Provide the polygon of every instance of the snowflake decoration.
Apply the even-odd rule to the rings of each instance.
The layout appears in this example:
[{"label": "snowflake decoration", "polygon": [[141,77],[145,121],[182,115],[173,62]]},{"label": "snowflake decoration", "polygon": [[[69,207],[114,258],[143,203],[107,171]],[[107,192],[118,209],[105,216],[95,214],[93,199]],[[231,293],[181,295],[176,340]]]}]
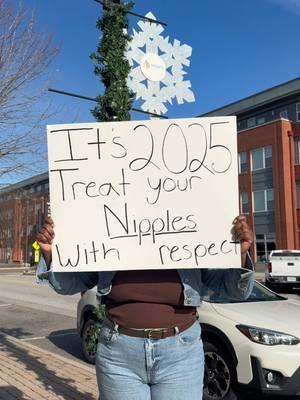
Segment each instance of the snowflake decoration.
[{"label": "snowflake decoration", "polygon": [[[167,113],[166,102],[172,104],[172,100],[176,98],[178,104],[183,104],[184,101],[191,102],[195,101],[194,95],[191,89],[191,82],[183,79],[186,73],[183,68],[190,65],[189,57],[192,55],[192,48],[185,44],[181,45],[179,41],[175,39],[173,44],[169,42],[169,37],[160,36],[164,29],[160,24],[152,23],[146,20],[138,23],[141,30],[138,32],[133,29],[132,41],[129,43],[129,47],[126,55],[131,67],[127,83],[129,88],[136,94],[136,100],[141,99],[143,102],[141,108],[145,111],[156,113],[160,115]],[[156,19],[150,11],[145,17]]]}]

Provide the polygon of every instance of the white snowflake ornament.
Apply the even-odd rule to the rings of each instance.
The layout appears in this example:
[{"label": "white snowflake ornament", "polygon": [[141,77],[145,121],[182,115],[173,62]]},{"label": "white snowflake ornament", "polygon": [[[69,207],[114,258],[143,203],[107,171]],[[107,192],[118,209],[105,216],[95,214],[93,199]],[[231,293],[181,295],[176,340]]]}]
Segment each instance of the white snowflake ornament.
[{"label": "white snowflake ornament", "polygon": [[[189,58],[192,53],[192,48],[185,44],[181,45],[179,41],[175,39],[173,44],[170,43],[169,37],[160,36],[164,29],[161,24],[152,23],[146,20],[138,23],[141,30],[138,32],[133,29],[132,41],[129,43],[129,47],[126,55],[131,67],[127,82],[128,86],[136,95],[136,100],[140,99],[144,102],[141,107],[143,110],[161,115],[167,112],[166,102],[172,104],[172,100],[176,99],[179,104],[196,101],[194,95],[191,89],[191,82],[188,80],[184,80],[185,71],[183,70],[184,66],[188,67],[191,64]],[[145,17],[156,19],[150,11]]]}]

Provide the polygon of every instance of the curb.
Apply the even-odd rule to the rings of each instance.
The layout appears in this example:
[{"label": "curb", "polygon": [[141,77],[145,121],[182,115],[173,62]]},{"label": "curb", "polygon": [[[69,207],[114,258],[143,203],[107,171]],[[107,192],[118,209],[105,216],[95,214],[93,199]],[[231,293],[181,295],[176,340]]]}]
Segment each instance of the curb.
[{"label": "curb", "polygon": [[0,267],[0,273],[3,272],[24,272],[26,269],[26,267]]},{"label": "curb", "polygon": [[82,369],[86,371],[92,373],[90,372],[95,373],[95,365],[93,368],[70,359],[69,358],[58,355],[46,350],[40,348],[29,343],[23,341],[7,334],[1,331],[0,332],[0,338],[3,337],[9,341],[23,346],[38,352],[57,359],[66,363]]},{"label": "curb", "polygon": [[0,275],[2,271],[3,272],[20,272],[24,274],[25,275],[35,275],[35,269],[31,269],[27,267],[0,267]]}]

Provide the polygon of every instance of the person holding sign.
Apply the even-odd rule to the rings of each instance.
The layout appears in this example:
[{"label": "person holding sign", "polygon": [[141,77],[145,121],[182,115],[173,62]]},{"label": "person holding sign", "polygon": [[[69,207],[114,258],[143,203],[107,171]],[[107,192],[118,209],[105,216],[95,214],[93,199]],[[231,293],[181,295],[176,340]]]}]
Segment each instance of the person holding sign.
[{"label": "person holding sign", "polygon": [[252,290],[254,278],[252,262],[248,256],[248,251],[252,243],[252,232],[244,216],[238,216],[233,222],[233,235],[240,241],[241,251],[241,269],[174,269],[64,273],[51,271],[52,243],[54,236],[54,223],[50,216],[36,237],[43,255],[40,267],[46,271],[38,276],[42,279],[46,279],[58,294],[70,295],[90,289],[97,285],[99,301],[106,305],[106,316],[99,336],[96,366],[100,400],[201,400],[204,369],[204,358],[200,325],[197,320],[196,307],[200,306],[201,298],[208,293],[233,299],[246,299]]}]

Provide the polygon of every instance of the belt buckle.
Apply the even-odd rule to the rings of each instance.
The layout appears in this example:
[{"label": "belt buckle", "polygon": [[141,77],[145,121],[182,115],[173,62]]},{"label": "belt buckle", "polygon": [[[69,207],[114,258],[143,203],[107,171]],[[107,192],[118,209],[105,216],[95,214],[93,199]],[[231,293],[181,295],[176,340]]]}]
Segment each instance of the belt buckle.
[{"label": "belt buckle", "polygon": [[[165,329],[161,328],[156,328],[152,329],[149,329],[145,330],[147,335],[147,338],[150,339],[161,339],[162,337],[163,332],[165,332]],[[154,333],[158,333],[159,332],[161,333],[161,337],[160,338],[156,338],[154,337],[153,336]]]}]

